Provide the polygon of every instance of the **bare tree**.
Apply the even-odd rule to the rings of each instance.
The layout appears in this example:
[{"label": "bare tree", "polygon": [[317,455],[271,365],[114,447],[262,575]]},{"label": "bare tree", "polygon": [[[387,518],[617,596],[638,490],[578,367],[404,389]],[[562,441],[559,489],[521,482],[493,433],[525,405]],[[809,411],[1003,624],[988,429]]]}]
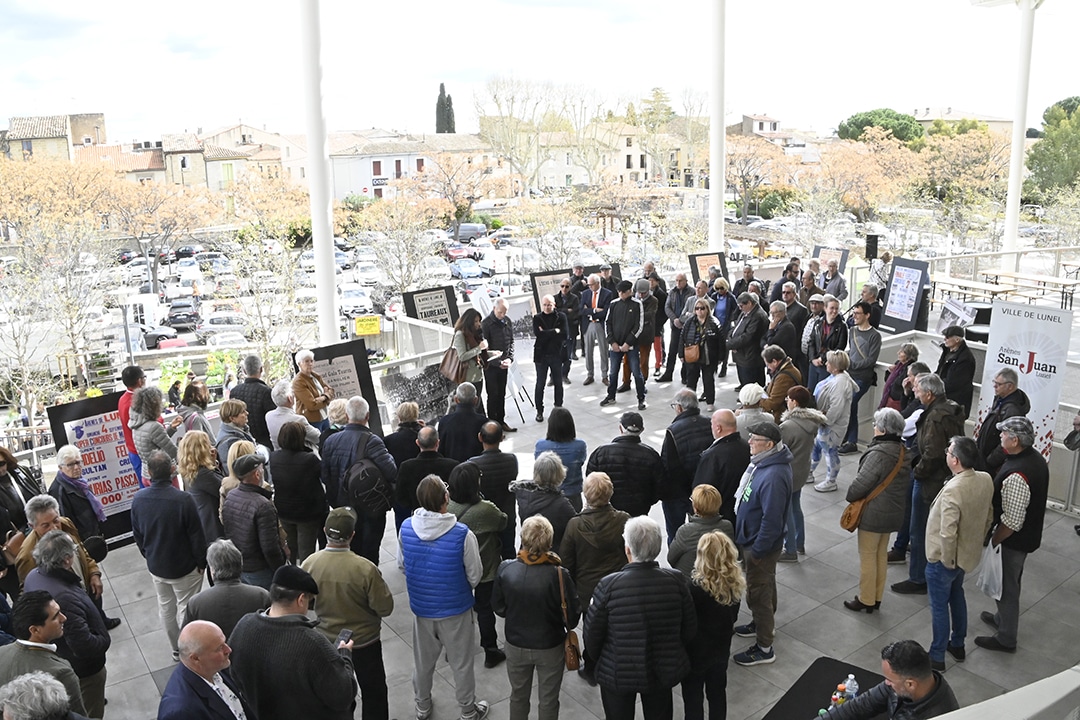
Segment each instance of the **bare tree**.
[{"label": "bare tree", "polygon": [[772,183],[778,176],[777,171],[784,158],[783,153],[779,148],[762,138],[737,135],[730,135],[727,139],[728,158],[726,175],[727,183],[734,188],[739,201],[742,206],[742,220],[745,225],[751,199],[762,186]]},{"label": "bare tree", "polygon": [[488,81],[483,95],[474,100],[480,123],[480,134],[500,156],[510,163],[512,169],[524,179],[524,194],[528,196],[530,188],[536,185],[538,171],[545,158],[539,141],[541,125],[547,112],[551,109],[553,90],[552,85],[511,77],[494,77]]},{"label": "bare tree", "polygon": [[443,199],[424,199],[411,201],[401,198],[382,199],[364,210],[359,220],[365,229],[382,233],[383,237],[373,245],[378,266],[385,273],[390,284],[402,291],[414,288],[422,278],[424,259],[434,254],[436,249],[436,240],[424,234],[425,229],[444,226],[453,210],[449,202]]}]

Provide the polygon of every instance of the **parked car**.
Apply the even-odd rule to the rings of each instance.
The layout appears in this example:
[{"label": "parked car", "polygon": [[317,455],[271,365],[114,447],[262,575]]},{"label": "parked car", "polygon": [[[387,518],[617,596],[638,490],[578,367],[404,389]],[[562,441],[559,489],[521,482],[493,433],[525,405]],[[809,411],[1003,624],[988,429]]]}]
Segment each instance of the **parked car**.
[{"label": "parked car", "polygon": [[[460,242],[467,242],[479,237],[483,237],[487,235],[487,228],[484,224],[478,223],[461,223],[459,226],[456,240]],[[452,227],[447,230],[447,234],[453,238],[453,229]]]},{"label": "parked car", "polygon": [[488,280],[489,286],[494,288],[498,291],[500,295],[513,295],[526,293],[531,291],[531,285],[528,277],[518,274],[506,274],[504,275],[495,275]]},{"label": "parked car", "polygon": [[241,315],[234,313],[216,313],[205,318],[195,329],[196,336],[199,341],[205,343],[208,337],[215,334],[226,332],[245,334],[249,332],[249,326],[247,320]]},{"label": "parked car", "polygon": [[428,281],[435,282],[452,279],[453,275],[448,263],[441,258],[436,256],[428,256],[423,259],[421,263],[421,285]]},{"label": "parked car", "polygon": [[478,278],[483,275],[483,271],[478,263],[474,260],[470,258],[461,258],[450,265],[451,272],[453,277],[463,279]]},{"label": "parked car", "polygon": [[216,281],[214,284],[214,295],[218,297],[223,297],[227,298],[241,296],[243,287],[241,282],[234,274],[224,274],[216,277]]},{"label": "parked car", "polygon": [[133,328],[137,328],[142,335],[145,342],[145,346],[149,349],[157,349],[163,341],[177,338],[177,329],[165,326],[158,326],[154,327],[138,323],[131,326]]},{"label": "parked car", "polygon": [[353,267],[353,259],[346,253],[339,250],[335,250],[334,255],[334,260],[336,265],[344,271]]},{"label": "parked car", "polygon": [[186,340],[179,338],[171,338],[169,339],[164,339],[159,342],[158,349],[165,349],[183,347],[189,346]]},{"label": "parked car", "polygon": [[248,340],[242,333],[238,332],[226,331],[227,332],[214,333],[207,336],[205,340],[205,344],[210,347],[239,346],[249,344]]},{"label": "parked car", "polygon": [[345,283],[340,286],[340,313],[349,317],[372,313],[374,310],[369,289],[355,283]]},{"label": "parked car", "polygon": [[121,249],[117,255],[117,259],[120,264],[126,264],[138,257],[142,257],[140,252],[130,249]]},{"label": "parked car", "polygon": [[370,286],[374,286],[380,281],[382,274],[376,265],[372,262],[362,261],[357,264],[354,271],[355,281],[361,285]]},{"label": "parked car", "polygon": [[444,253],[448,260],[452,262],[463,258],[470,257],[473,249],[458,242],[452,242],[444,245]]},{"label": "parked car", "polygon": [[354,255],[357,262],[377,262],[377,256],[373,248],[369,245],[360,245],[355,248]]},{"label": "parked car", "polygon": [[166,325],[178,330],[182,329],[189,330],[195,329],[199,321],[199,313],[193,298],[180,298],[172,301],[166,321]]},{"label": "parked car", "polygon": [[176,249],[175,253],[176,259],[192,258],[200,253],[206,252],[205,247],[199,244],[191,244],[187,245],[184,245]]},{"label": "parked car", "polygon": [[215,251],[204,251],[193,256],[199,265],[200,269],[204,272],[213,272],[215,262],[228,261],[228,259],[223,253]]},{"label": "parked car", "polygon": [[278,278],[273,272],[264,270],[253,273],[249,281],[249,288],[253,295],[272,295],[280,293],[282,289]]}]

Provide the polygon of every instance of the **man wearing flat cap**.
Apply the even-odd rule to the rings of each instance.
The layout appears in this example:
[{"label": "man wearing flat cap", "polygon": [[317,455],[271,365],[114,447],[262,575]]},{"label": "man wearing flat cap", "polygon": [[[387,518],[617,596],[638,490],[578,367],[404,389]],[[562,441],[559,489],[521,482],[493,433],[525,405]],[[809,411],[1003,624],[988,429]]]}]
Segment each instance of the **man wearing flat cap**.
[{"label": "man wearing flat cap", "polygon": [[972,350],[966,345],[964,328],[953,325],[944,329],[943,334],[942,351],[936,371],[945,386],[945,396],[963,408],[965,419],[972,409],[973,391],[973,381],[976,369],[976,360]]},{"label": "man wearing flat cap", "polygon": [[356,684],[351,658],[354,641],[334,643],[316,628],[320,621],[308,619],[307,615],[319,593],[319,586],[309,573],[293,565],[282,565],[273,575],[270,593],[271,606],[264,612],[251,613],[240,620],[227,642],[232,649],[232,677],[260,720],[293,720],[297,718],[319,718],[323,720],[346,720],[354,717]]},{"label": "man wearing flat cap", "polygon": [[326,548],[306,557],[302,566],[317,583],[321,591],[316,611],[321,623],[318,629],[331,641],[343,630],[351,630],[353,646],[352,661],[361,692],[363,720],[385,720],[389,717],[388,698],[380,635],[381,619],[390,615],[394,607],[393,598],[377,566],[350,550],[350,541],[355,531],[356,513],[350,506],[331,509],[325,523]]},{"label": "man wearing flat cap", "polygon": [[1019,599],[1023,569],[1027,556],[1040,547],[1048,492],[1049,472],[1045,459],[1035,447],[1035,430],[1030,420],[1022,416],[1014,416],[999,423],[1000,441],[1007,458],[994,479],[994,526],[991,542],[994,547],[1001,546],[1002,591],[995,613],[983,611],[979,618],[996,630],[993,635],[975,637],[975,644],[984,649],[1015,653],[1018,637]]},{"label": "man wearing flat cap", "polygon": [[259,455],[251,454],[235,458],[233,465],[233,473],[242,483],[227,495],[222,507],[222,519],[226,536],[231,539],[243,557],[241,579],[244,583],[269,589],[275,571],[286,563],[286,558],[278,528],[278,515],[272,500],[272,492],[262,487],[263,469],[265,462]]},{"label": "man wearing flat cap", "polygon": [[747,585],[747,605],[754,617],[750,623],[736,627],[735,632],[741,637],[753,637],[757,641],[745,651],[733,656],[737,664],[748,666],[775,662],[775,653],[772,647],[775,632],[776,590],[775,569],[782,548],[785,525],[792,488],[791,451],[783,444],[779,428],[771,422],[760,422],[747,428],[751,457],[736,494],[736,543],[743,551]]}]

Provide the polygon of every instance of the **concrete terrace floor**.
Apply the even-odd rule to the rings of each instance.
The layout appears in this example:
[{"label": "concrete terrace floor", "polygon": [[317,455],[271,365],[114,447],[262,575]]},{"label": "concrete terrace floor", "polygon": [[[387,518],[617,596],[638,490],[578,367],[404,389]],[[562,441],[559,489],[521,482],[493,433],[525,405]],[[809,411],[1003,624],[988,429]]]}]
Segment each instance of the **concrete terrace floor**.
[{"label": "concrete terrace floor", "polygon": [[[858,591],[858,562],[855,536],[838,527],[845,493],[857,467],[858,455],[843,456],[839,492],[820,494],[807,485],[801,497],[807,525],[806,556],[797,564],[778,566],[777,662],[748,669],[730,663],[728,687],[729,719],[760,719],[815,658],[828,655],[880,673],[880,648],[894,640],[913,638],[928,647],[931,636],[927,596],[903,596],[887,591],[880,611],[871,615],[849,612],[840,604]],[[1080,540],[1072,530],[1077,518],[1048,510],[1042,548],[1028,559],[1022,596],[1019,650],[1012,656],[976,648],[972,637],[989,631],[979,619],[979,612],[995,605],[968,581],[969,626],[966,663],[958,664],[947,656],[947,678],[964,707],[1054,674],[1080,662]],[[135,546],[115,550],[103,563],[106,607],[125,621],[115,631],[108,657],[107,718],[114,720],[155,718],[159,696],[175,666],[160,622],[151,579]],[[411,619],[404,578],[396,566],[397,545],[391,521],[382,545],[381,571],[395,595],[395,610],[383,625],[383,651],[390,694],[391,717],[404,720],[414,717],[412,688]],[[578,433],[592,449],[616,436],[620,413],[637,407],[632,393],[619,394],[617,406],[599,407],[605,388],[600,382],[583,389],[584,368],[576,362],[564,404],[574,412]],[[510,402],[507,419],[521,430],[509,436],[502,449],[518,454],[523,478],[531,475],[533,443],[544,436],[545,426],[534,421],[535,409],[523,400],[524,423]],[[588,686],[574,673],[565,675],[560,716],[569,720],[591,720],[604,717],[598,689]],[[645,440],[658,450],[672,413],[668,405],[677,386],[648,381]],[[491,701],[493,720],[507,719],[509,688],[504,667],[485,669],[478,645],[476,664],[477,698]],[[433,696],[436,720],[457,718],[451,674],[444,660],[437,670]],[[729,377],[718,381],[717,406],[735,407],[734,367]],[[889,584],[907,578],[907,566],[889,565]],[[827,703],[831,688],[822,688],[821,704],[806,708],[808,718]],[[752,640],[734,637],[732,652],[742,651]],[[681,697],[675,688],[675,717],[682,717]],[[650,514],[664,525],[659,503]],[[528,383],[534,382],[530,363],[524,369]]]}]

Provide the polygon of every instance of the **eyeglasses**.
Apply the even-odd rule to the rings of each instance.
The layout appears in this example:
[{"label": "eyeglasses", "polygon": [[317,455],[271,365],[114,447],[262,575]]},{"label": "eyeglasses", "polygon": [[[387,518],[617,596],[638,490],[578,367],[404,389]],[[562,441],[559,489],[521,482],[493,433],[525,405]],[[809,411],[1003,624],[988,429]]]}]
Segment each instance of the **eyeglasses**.
[{"label": "eyeglasses", "polygon": [[563,284],[559,286],[562,287],[560,288],[566,289],[570,287],[570,285],[568,284]]},{"label": "eyeglasses", "polygon": [[72,461],[74,462],[65,463],[60,466],[62,467],[79,467],[82,465],[81,461]]}]

